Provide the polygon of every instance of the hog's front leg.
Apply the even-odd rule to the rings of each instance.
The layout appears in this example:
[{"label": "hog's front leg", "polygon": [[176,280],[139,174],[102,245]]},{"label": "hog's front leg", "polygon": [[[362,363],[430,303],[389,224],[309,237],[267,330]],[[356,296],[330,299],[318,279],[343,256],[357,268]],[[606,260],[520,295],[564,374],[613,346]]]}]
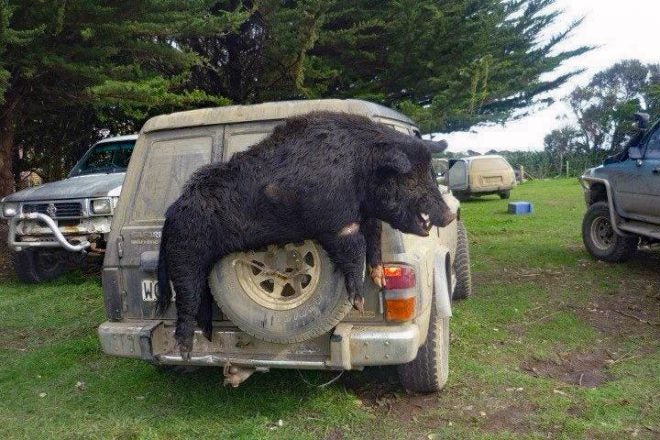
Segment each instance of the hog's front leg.
[{"label": "hog's front leg", "polygon": [[319,241],[324,248],[335,265],[344,275],[348,296],[354,307],[362,313],[364,312],[364,299],[362,294],[364,266],[366,247],[365,236],[360,232],[358,223],[353,223],[341,229],[338,233],[323,234]]},{"label": "hog's front leg", "polygon": [[373,218],[367,218],[361,222],[361,229],[366,241],[366,260],[369,271],[370,277],[374,283],[381,288],[385,287],[385,283],[384,272],[382,263],[381,244],[382,225],[380,220]]}]

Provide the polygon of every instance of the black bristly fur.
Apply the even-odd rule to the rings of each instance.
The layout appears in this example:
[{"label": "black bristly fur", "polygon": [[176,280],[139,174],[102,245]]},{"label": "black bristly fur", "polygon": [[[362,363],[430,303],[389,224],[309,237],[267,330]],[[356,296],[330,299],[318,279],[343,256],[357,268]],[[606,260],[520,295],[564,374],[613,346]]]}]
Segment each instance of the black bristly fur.
[{"label": "black bristly fur", "polygon": [[[168,209],[162,233],[158,273],[158,311],[163,314],[170,302],[170,279],[176,293],[177,318],[175,336],[184,358],[189,358],[196,322],[209,340],[212,332],[212,298],[207,281],[211,266],[225,255],[234,252],[311,239],[319,241],[344,276],[349,297],[356,303],[360,296],[365,253],[371,265],[380,263],[380,226],[375,219],[381,220],[404,232],[427,235],[428,231],[420,221],[419,213],[428,213],[433,225],[444,226],[454,218],[444,202],[432,175],[430,150],[435,144],[403,134],[363,117],[338,113],[319,112],[289,119],[275,129],[271,136],[244,152],[235,154],[227,163],[214,163],[198,169],[186,184],[181,195]],[[360,229],[348,234],[339,233],[349,224],[360,223]]]}]

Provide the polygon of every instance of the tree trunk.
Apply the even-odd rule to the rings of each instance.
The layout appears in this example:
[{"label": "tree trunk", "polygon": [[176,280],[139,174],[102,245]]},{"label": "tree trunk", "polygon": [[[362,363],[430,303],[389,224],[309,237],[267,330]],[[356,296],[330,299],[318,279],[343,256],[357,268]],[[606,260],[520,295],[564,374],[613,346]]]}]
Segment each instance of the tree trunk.
[{"label": "tree trunk", "polygon": [[12,168],[14,140],[14,134],[13,105],[6,103],[0,111],[0,198],[1,198],[15,191],[15,183]]}]

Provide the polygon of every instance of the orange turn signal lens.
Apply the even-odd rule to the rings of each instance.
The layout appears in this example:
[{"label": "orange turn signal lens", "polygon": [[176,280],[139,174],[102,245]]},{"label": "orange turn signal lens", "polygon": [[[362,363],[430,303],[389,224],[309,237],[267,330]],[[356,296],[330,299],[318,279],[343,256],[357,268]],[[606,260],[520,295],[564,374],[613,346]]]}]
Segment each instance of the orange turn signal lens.
[{"label": "orange turn signal lens", "polygon": [[415,315],[415,296],[407,298],[401,298],[389,299],[385,298],[385,318],[389,321],[407,321],[413,319]]}]

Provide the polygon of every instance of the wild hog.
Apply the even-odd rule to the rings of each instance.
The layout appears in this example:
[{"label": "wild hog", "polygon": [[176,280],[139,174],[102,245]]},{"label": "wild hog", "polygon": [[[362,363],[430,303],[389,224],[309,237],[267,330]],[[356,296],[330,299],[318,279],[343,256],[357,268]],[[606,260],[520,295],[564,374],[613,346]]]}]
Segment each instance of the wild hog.
[{"label": "wild hog", "polygon": [[212,265],[224,256],[234,252],[261,248],[270,244],[282,244],[312,239],[318,241],[344,276],[349,298],[357,309],[363,309],[362,274],[365,256],[375,282],[380,282],[382,275],[380,248],[380,219],[404,232],[427,236],[432,225],[445,226],[454,219],[436,184],[431,165],[431,150],[440,151],[447,146],[405,135],[364,117],[337,113],[319,112],[289,119],[277,127],[269,137],[246,151],[235,155],[227,162],[210,164],[197,170],[186,184],[181,195],[166,211],[159,257],[157,311],[163,314],[171,298],[169,280],[176,291],[177,318],[175,336],[184,359],[189,359],[196,322],[209,341],[212,333],[212,297],[207,280]]}]

